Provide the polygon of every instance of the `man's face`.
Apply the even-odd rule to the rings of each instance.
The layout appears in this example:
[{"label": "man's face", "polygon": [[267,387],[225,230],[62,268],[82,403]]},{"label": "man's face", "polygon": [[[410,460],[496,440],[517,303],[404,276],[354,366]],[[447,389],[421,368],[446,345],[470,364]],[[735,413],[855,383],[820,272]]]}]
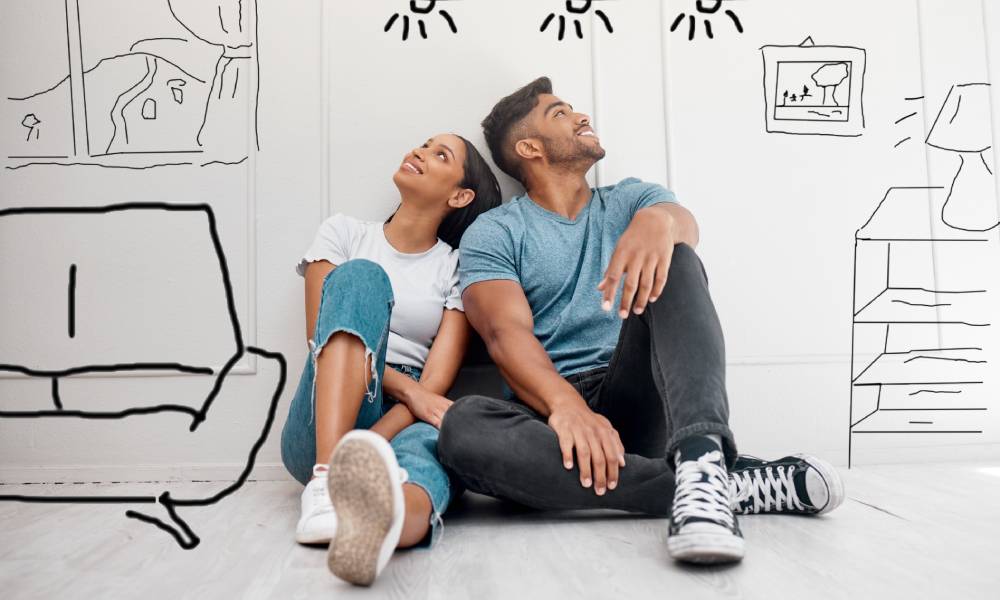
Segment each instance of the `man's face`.
[{"label": "man's face", "polygon": [[591,120],[588,115],[575,112],[572,106],[552,94],[543,94],[538,97],[539,103],[528,117],[530,127],[543,146],[544,152],[550,164],[564,166],[575,165],[587,171],[595,163],[605,157],[606,152],[600,144],[600,140],[590,125]]}]

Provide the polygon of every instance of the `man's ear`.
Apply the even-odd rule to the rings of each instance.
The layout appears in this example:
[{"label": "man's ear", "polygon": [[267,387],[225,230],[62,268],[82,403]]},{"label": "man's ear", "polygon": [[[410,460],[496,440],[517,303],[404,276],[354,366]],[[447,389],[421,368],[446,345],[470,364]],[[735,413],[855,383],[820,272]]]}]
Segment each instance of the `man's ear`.
[{"label": "man's ear", "polygon": [[525,138],[516,142],[515,147],[516,154],[523,159],[528,160],[539,158],[543,156],[542,146],[537,138]]},{"label": "man's ear", "polygon": [[473,190],[465,188],[461,188],[449,198],[448,203],[449,207],[456,209],[464,208],[470,204],[475,198],[475,193]]}]

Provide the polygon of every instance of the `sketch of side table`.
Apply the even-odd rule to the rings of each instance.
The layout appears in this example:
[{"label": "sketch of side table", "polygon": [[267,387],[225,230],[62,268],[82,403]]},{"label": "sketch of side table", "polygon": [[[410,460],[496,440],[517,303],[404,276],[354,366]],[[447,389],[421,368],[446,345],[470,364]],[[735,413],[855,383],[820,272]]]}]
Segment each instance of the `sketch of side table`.
[{"label": "sketch of side table", "polygon": [[981,435],[987,406],[988,355],[985,341],[992,295],[982,282],[983,269],[969,269],[995,260],[997,232],[972,232],[949,227],[941,217],[948,190],[928,187],[891,188],[865,224],[855,234],[849,443],[848,461],[851,465],[855,436],[892,436],[900,434]]}]

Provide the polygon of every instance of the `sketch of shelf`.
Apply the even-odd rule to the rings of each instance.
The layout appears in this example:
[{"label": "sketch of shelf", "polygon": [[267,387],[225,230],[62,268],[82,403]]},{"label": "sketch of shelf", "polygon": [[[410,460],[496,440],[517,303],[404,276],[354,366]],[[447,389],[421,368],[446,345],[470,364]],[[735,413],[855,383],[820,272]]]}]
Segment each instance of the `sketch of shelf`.
[{"label": "sketch of shelf", "polygon": [[240,164],[259,147],[256,128],[258,81],[256,0],[137,0],[125,3],[90,0],[39,0],[13,5],[0,26],[3,49],[27,57],[19,68],[10,72],[0,111],[0,142],[7,169],[18,169],[33,165],[88,165],[109,168],[142,169],[170,165]]},{"label": "sketch of shelf", "polygon": [[[956,255],[964,261],[990,259],[997,238],[987,233],[962,230],[947,225],[940,217],[949,192],[943,187],[898,187],[889,189],[868,220],[855,234],[851,377],[848,464],[852,465],[855,435],[922,434],[974,435],[983,433],[983,415],[990,405],[986,390],[992,372],[982,340],[996,305],[995,294],[972,281],[957,287],[936,286],[936,275],[953,268]],[[964,341],[960,344],[945,343],[944,339]]]}]

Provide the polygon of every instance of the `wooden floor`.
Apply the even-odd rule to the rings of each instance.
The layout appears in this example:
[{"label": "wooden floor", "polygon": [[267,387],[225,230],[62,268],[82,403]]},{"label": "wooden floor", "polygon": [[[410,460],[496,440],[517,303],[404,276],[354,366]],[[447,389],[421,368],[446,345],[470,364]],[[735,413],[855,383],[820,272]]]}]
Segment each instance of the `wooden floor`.
[{"label": "wooden floor", "polygon": [[[750,516],[740,518],[748,548],[747,558],[736,566],[700,568],[673,563],[665,552],[666,520],[607,513],[531,513],[480,496],[467,496],[447,518],[443,540],[433,549],[397,553],[372,590],[354,589],[327,574],[324,550],[297,546],[292,539],[300,488],[292,482],[252,482],[216,505],[182,513],[202,540],[199,547],[185,552],[163,531],[123,516],[123,507],[0,502],[0,598],[311,598],[348,597],[383,598],[677,598],[817,599],[828,598],[1000,598],[1000,464],[936,464],[927,466],[856,467],[843,471],[849,500],[826,517]],[[66,485],[4,485],[0,494],[64,494]],[[129,495],[148,491],[149,484],[79,485],[81,494],[100,490]],[[197,491],[207,483],[171,484],[174,495]]]}]

